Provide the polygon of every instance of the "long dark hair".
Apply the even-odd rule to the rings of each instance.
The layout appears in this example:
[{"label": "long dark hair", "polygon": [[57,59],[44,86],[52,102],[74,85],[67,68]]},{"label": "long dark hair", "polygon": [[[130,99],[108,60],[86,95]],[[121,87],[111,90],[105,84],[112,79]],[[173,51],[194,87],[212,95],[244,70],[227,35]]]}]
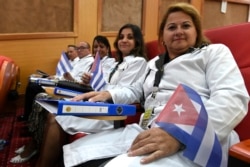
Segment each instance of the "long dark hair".
[{"label": "long dark hair", "polygon": [[118,46],[118,42],[120,39],[120,35],[123,29],[130,28],[132,30],[135,42],[135,48],[131,50],[130,54],[132,54],[136,57],[145,57],[143,58],[147,59],[145,51],[145,45],[143,35],[140,28],[136,25],[132,24],[128,23],[130,24],[126,24],[121,27],[114,42],[114,48],[116,49],[118,62],[121,63],[123,60],[122,53],[119,49]]},{"label": "long dark hair", "polygon": [[145,45],[143,35],[140,28],[136,25],[132,24],[124,24],[120,29],[114,42],[114,47],[116,50],[117,59],[118,63],[117,64],[110,74],[109,79],[109,83],[114,73],[117,69],[120,63],[121,64],[123,61],[123,57],[122,53],[119,49],[118,46],[118,42],[120,39],[120,35],[123,29],[130,28],[132,30],[135,42],[135,48],[131,50],[130,54],[132,54],[136,57],[142,57],[146,59],[147,60],[145,49]]},{"label": "long dark hair", "polygon": [[97,43],[101,43],[105,45],[108,49],[108,57],[111,57],[112,53],[111,54],[111,49],[109,41],[105,36],[98,35],[93,39],[92,48],[92,54],[94,53],[94,49],[93,45],[94,47],[94,42],[97,41]]}]

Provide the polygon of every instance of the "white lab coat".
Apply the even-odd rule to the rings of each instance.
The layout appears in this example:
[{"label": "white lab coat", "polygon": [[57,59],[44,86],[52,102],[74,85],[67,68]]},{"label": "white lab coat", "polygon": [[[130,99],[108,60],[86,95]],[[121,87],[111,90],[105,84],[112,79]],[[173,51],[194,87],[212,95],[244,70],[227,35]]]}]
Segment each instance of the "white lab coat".
[{"label": "white lab coat", "polygon": [[[146,69],[147,63],[145,59],[146,58],[139,57],[135,57],[134,55],[130,55],[123,58],[123,62],[120,64],[119,65],[117,69],[113,75],[109,83],[105,85],[105,87],[101,90],[109,90],[115,88],[119,88],[128,85],[132,84],[140,78],[144,73]],[[116,64],[115,63],[110,72],[115,68]]]},{"label": "white lab coat", "polygon": [[80,59],[78,56],[74,59],[73,60],[69,60],[69,61],[73,68],[76,64],[77,64]]},{"label": "white lab coat", "polygon": [[[208,113],[209,118],[213,125],[222,146],[224,156],[227,156],[230,145],[238,141],[238,136],[233,130],[237,124],[241,121],[248,111],[249,96],[246,89],[242,76],[230,51],[225,45],[219,44],[212,44],[199,50],[179,56],[164,66],[164,72],[159,86],[159,90],[156,96],[156,106],[155,110],[156,116],[161,111],[176,88],[180,83],[184,84],[196,90],[201,97]],[[124,153],[129,149],[130,145],[134,139],[142,130],[138,125],[133,124],[122,128],[89,135],[79,139],[74,142],[63,147],[64,153],[64,162],[66,167],[73,166],[94,159],[110,157]],[[158,56],[148,63],[148,68],[145,73],[145,75],[150,71],[146,79],[144,75],[138,82],[133,85],[119,89],[108,90],[112,96],[114,103],[132,103],[140,99],[144,94],[145,100],[145,107],[150,103],[156,69],[155,62],[158,58]],[[166,157],[144,166],[160,166],[191,167],[198,166],[183,156],[181,151],[169,157]],[[139,161],[140,157],[124,158],[124,162],[120,162],[120,166],[135,167],[140,165]],[[132,161],[133,164],[127,164]]]},{"label": "white lab coat", "polygon": [[82,77],[85,72],[89,72],[90,69],[92,64],[93,64],[94,60],[93,56],[90,54],[82,58],[75,64],[73,68],[70,72],[71,75],[76,81],[81,82],[83,81],[81,79]]},{"label": "white lab coat", "polygon": [[[105,90],[112,89],[110,88],[117,87],[127,85],[128,85],[136,81],[139,77],[143,75],[146,69],[147,63],[145,59],[141,57],[134,57],[133,55],[129,55],[129,56],[124,57],[124,59],[114,74],[115,79],[114,80],[112,76],[112,81],[105,88]],[[89,119],[73,116],[56,116],[56,120],[65,131],[66,132],[70,134],[74,134],[80,132],[94,133],[99,132],[104,130],[113,129],[114,125],[113,121],[97,120]],[[114,62],[113,66],[114,68],[116,64]]]},{"label": "white lab coat", "polygon": [[102,58],[101,61],[102,69],[104,78],[107,83],[108,81],[109,74],[113,66],[116,64],[115,59],[107,56],[106,56]]}]

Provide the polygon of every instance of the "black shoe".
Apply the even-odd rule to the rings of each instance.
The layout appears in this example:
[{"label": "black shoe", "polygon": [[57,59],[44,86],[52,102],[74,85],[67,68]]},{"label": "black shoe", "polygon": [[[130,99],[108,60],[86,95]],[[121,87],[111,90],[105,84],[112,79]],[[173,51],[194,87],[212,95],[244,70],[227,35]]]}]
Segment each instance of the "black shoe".
[{"label": "black shoe", "polygon": [[17,117],[17,120],[20,121],[27,121],[28,119],[28,117],[24,115],[21,115]]}]

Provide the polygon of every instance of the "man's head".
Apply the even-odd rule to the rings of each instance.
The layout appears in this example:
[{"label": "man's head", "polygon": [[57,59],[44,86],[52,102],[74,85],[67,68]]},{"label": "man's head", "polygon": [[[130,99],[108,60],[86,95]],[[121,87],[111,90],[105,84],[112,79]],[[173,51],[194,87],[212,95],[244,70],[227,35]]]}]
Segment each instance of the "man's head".
[{"label": "man's head", "polygon": [[80,42],[78,46],[77,45],[78,56],[80,59],[90,54],[91,53],[90,48],[90,47],[89,43],[85,42]]},{"label": "man's head", "polygon": [[67,48],[67,54],[68,58],[72,61],[78,56],[77,47],[74,45],[68,45]]}]

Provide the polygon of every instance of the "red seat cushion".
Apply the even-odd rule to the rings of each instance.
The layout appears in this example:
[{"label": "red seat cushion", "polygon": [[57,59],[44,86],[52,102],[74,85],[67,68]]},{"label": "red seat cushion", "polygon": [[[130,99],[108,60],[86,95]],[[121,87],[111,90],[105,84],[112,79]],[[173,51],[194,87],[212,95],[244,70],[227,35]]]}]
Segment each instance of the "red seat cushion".
[{"label": "red seat cushion", "polygon": [[[239,67],[245,82],[248,92],[250,92],[250,23],[241,23],[243,24],[232,25],[208,30],[205,32],[206,36],[210,39],[212,43],[222,43],[229,47]],[[250,129],[250,115],[249,110],[247,115],[244,119],[235,129],[239,135],[241,140],[248,139],[250,138],[250,131],[246,129]]]}]

